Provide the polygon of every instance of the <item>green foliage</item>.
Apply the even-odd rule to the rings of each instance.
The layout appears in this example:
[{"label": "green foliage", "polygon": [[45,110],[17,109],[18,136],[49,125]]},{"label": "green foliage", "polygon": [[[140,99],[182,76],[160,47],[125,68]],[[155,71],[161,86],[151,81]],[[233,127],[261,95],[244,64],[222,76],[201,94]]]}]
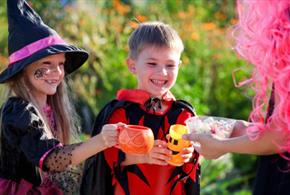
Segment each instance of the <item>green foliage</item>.
[{"label": "green foliage", "polygon": [[[83,115],[82,108],[88,108],[92,119],[108,101],[115,97],[116,92],[121,88],[133,88],[137,85],[134,76],[130,74],[125,63],[127,55],[127,38],[138,24],[136,21],[160,20],[173,26],[179,33],[185,45],[185,50],[182,56],[182,64],[177,82],[172,91],[178,99],[184,99],[192,103],[198,114],[221,116],[235,118],[247,119],[251,108],[251,91],[246,88],[235,88],[232,79],[232,71],[236,68],[241,67],[247,72],[247,67],[245,63],[237,58],[236,54],[230,49],[232,42],[228,28],[235,23],[234,14],[235,1],[229,0],[218,0],[214,1],[204,0],[149,0],[145,1],[133,0],[101,0],[97,1],[87,0],[70,1],[63,8],[59,0],[48,1],[29,0],[32,5],[42,17],[45,22],[51,26],[63,37],[68,41],[86,49],[91,54],[88,62],[78,71],[72,75],[72,89],[74,98],[77,102],[79,113]],[[253,166],[255,159],[238,155],[234,155],[217,161],[202,162],[203,171],[201,179],[202,194],[232,194],[246,195],[250,194],[250,183],[253,178]],[[7,26],[6,9],[4,0],[0,0],[0,64],[1,70],[8,64],[7,55]],[[0,92],[2,95],[5,90],[1,85]],[[86,139],[85,135],[80,139]]]}]

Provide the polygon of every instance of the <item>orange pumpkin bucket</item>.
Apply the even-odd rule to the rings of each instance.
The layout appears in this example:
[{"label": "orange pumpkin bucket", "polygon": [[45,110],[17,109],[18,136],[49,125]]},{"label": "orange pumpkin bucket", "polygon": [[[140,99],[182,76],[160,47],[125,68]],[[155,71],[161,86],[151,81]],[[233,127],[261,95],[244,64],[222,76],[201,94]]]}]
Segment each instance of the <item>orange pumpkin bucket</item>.
[{"label": "orange pumpkin bucket", "polygon": [[183,125],[177,124],[173,125],[170,126],[167,147],[172,151],[171,160],[167,161],[170,165],[177,166],[182,166],[184,163],[180,153],[182,149],[189,146],[190,144],[190,142],[182,139],[182,135],[185,134],[187,134],[189,131],[187,127]]},{"label": "orange pumpkin bucket", "polygon": [[118,128],[120,132],[119,131],[118,143],[119,147],[123,152],[133,154],[145,154],[149,152],[153,148],[154,142],[154,136],[152,130],[149,128],[144,126],[134,125],[123,125],[125,126],[121,126]]}]

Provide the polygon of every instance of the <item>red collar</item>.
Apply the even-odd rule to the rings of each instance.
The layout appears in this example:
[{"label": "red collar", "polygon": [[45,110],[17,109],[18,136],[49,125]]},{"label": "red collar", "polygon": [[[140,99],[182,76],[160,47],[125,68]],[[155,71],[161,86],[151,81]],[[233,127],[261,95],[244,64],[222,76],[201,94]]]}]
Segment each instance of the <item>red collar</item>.
[{"label": "red collar", "polygon": [[[138,89],[122,89],[117,92],[117,99],[120,100],[130,101],[142,105],[151,98],[151,95],[146,91]],[[166,102],[171,102],[175,101],[175,96],[174,98],[173,94],[169,91],[163,95],[161,99],[162,100]]]}]

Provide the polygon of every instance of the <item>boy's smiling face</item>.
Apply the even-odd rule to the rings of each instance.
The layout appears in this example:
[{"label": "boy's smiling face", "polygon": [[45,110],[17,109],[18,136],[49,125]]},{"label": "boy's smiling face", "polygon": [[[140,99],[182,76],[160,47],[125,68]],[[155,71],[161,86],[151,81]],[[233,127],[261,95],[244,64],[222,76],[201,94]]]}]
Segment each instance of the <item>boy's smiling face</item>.
[{"label": "boy's smiling face", "polygon": [[165,47],[161,47],[147,46],[140,52],[136,59],[128,58],[127,62],[129,69],[132,73],[136,75],[138,82],[138,89],[144,90],[148,92],[153,96],[159,98],[172,88],[176,81],[178,73],[181,52],[180,52],[175,49]]}]

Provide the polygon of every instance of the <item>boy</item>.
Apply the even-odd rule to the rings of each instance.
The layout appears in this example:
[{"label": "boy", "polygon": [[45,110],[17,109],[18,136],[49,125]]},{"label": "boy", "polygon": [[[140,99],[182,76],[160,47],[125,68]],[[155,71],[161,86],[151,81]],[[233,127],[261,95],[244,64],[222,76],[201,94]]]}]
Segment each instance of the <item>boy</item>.
[{"label": "boy", "polygon": [[129,39],[129,55],[127,60],[127,64],[130,72],[136,75],[138,83],[137,89],[123,89],[118,91],[116,100],[112,101],[105,106],[97,118],[94,125],[93,135],[98,134],[103,124],[110,123],[121,122],[127,124],[143,125],[151,128],[154,134],[155,140],[154,146],[150,153],[146,155],[129,155],[116,148],[111,148],[106,150],[102,153],[88,160],[85,167],[81,194],[109,194],[144,195],[152,194],[156,195],[169,194],[199,194],[199,176],[200,172],[198,164],[198,153],[194,152],[192,145],[181,152],[184,160],[184,165],[179,167],[168,165],[167,161],[170,160],[171,151],[166,146],[167,141],[166,136],[169,132],[170,125],[177,124],[184,124],[185,120],[195,114],[192,108],[186,101],[177,101],[170,91],[171,87],[175,84],[178,73],[180,61],[180,57],[183,50],[183,44],[176,31],[169,26],[160,22],[150,22],[140,24],[138,28],[133,32]]}]

